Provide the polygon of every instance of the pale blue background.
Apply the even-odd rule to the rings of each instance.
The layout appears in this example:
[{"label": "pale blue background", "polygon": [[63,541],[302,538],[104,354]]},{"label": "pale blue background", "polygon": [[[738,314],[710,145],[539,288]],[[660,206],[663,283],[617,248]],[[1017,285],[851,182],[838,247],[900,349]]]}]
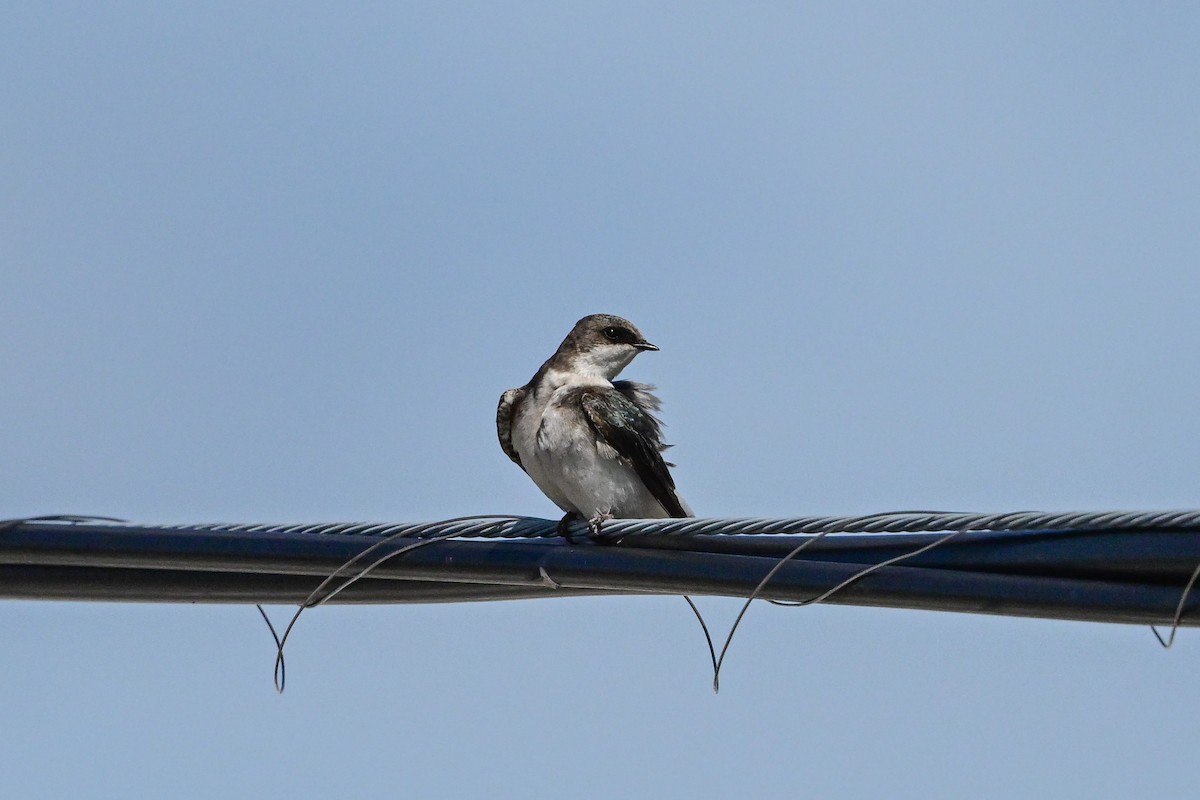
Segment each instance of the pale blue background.
[{"label": "pale blue background", "polygon": [[[492,417],[498,393],[527,379],[580,315],[601,310],[630,316],[663,351],[639,358],[627,375],[660,384],[680,488],[703,516],[862,513],[914,507],[977,511],[1200,507],[1196,304],[1200,294],[1200,12],[1194,4],[1097,3],[913,4],[332,4],[6,3],[0,19],[0,516],[93,512],[143,521],[429,520],[471,513],[556,513],[496,446]],[[7,797],[848,797],[1181,796],[1194,793],[1197,635],[1164,654],[1147,629],[854,608],[751,609],[714,698],[702,638],[681,599],[646,597],[430,607],[324,608],[302,619],[293,641],[287,694],[272,691],[270,638],[253,608],[0,603],[0,795]],[[726,631],[737,602],[701,600],[717,633]]]}]

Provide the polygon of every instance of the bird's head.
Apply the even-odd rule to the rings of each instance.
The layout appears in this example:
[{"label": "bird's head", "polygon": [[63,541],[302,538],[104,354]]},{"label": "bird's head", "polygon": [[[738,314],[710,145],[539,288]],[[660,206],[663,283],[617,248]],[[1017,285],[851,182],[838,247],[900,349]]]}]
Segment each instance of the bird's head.
[{"label": "bird's head", "polygon": [[624,318],[607,314],[593,314],[578,321],[559,348],[559,353],[566,356],[573,371],[596,376],[611,381],[629,364],[639,352],[660,349],[647,341],[637,327]]}]

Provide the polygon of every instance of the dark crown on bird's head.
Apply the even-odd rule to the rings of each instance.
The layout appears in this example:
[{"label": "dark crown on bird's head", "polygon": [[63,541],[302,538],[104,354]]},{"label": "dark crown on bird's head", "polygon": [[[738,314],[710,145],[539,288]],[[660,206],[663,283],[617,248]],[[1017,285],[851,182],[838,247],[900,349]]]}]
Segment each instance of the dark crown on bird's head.
[{"label": "dark crown on bird's head", "polygon": [[593,314],[579,320],[565,339],[560,350],[565,348],[577,351],[584,351],[607,345],[627,345],[639,350],[658,350],[656,346],[648,342],[640,331],[633,323],[619,316],[607,314]]}]

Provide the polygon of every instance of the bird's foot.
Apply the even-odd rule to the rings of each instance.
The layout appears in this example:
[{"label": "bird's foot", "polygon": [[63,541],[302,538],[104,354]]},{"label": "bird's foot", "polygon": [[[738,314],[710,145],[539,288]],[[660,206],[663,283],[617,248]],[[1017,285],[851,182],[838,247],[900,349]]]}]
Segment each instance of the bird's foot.
[{"label": "bird's foot", "polygon": [[569,527],[572,522],[582,520],[582,515],[573,511],[566,513],[558,523],[556,531],[557,535],[561,537],[571,544],[575,544],[576,540],[569,531]]},{"label": "bird's foot", "polygon": [[600,536],[603,523],[614,518],[612,514],[608,512],[603,512],[589,519],[588,525],[591,536]]},{"label": "bird's foot", "polygon": [[623,537],[619,536],[611,536],[602,534],[602,529],[603,523],[614,518],[613,514],[608,512],[604,512],[589,519],[588,523],[589,533],[589,537],[593,543],[601,545],[614,545],[619,543]]}]

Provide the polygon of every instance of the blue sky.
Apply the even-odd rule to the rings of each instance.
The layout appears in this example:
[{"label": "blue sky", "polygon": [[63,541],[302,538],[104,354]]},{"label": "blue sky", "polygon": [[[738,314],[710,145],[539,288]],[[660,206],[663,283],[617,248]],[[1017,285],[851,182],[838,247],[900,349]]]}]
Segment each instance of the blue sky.
[{"label": "blue sky", "polygon": [[[1200,291],[1200,60],[1196,9],[1168,4],[520,4],[119,4],[58,3],[0,9],[0,400],[1,516],[92,512],[141,521],[429,520],[474,513],[556,514],[554,508],[496,446],[492,413],[500,391],[524,383],[580,315],[602,311],[630,316],[663,351],[639,357],[626,375],[659,384],[680,489],[701,516],[845,515],[916,507],[983,511],[1198,507],[1196,304]],[[1168,654],[1141,628],[870,609],[753,607],[712,696],[704,644],[684,603],[674,598],[611,598],[436,607],[323,608],[303,618],[290,645],[288,693],[271,690],[271,642],[253,608],[9,602],[0,605],[1,791],[9,797],[222,796],[615,796],[1164,796],[1189,792],[1197,641],[1188,631]],[[718,634],[734,619],[736,600],[700,599]]]}]

